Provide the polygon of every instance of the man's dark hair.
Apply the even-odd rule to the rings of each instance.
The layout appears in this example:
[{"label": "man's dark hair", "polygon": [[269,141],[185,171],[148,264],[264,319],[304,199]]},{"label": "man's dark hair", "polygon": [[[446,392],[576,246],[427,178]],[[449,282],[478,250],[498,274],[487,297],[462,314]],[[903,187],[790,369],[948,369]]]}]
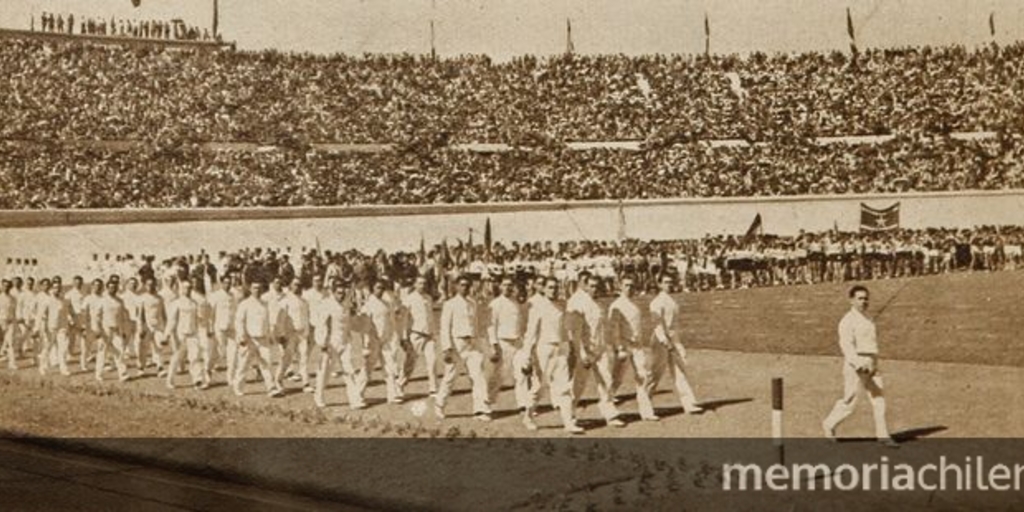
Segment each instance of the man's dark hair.
[{"label": "man's dark hair", "polygon": [[866,287],[862,285],[856,285],[851,287],[848,294],[849,298],[854,298],[857,293],[862,291],[866,293],[869,293]]}]

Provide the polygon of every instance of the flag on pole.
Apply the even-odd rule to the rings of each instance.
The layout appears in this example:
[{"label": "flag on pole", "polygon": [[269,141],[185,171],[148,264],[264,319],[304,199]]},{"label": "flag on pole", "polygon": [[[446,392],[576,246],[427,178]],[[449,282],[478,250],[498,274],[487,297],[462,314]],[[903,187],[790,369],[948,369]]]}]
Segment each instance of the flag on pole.
[{"label": "flag on pole", "polygon": [[436,59],[435,33],[435,26],[434,21],[432,18],[430,21],[430,51],[431,59]]},{"label": "flag on pole", "polygon": [[421,237],[419,249],[418,254],[418,265],[422,266],[426,261],[426,255],[425,242],[422,232]]},{"label": "flag on pole", "polygon": [[989,22],[990,36],[994,39],[996,34],[994,16],[994,12],[995,11],[991,12],[989,18]]},{"label": "flag on pole", "polygon": [[847,30],[851,51],[855,56],[858,52],[856,42],[855,29],[852,20],[851,12],[849,7],[847,7],[846,12],[846,18]]},{"label": "flag on pole", "polygon": [[320,242],[318,237],[315,237],[315,243],[316,251],[317,255],[318,255],[322,254]]},{"label": "flag on pole", "polygon": [[219,18],[219,0],[213,0],[213,12],[212,33],[212,37],[216,38],[218,34]]},{"label": "flag on pole", "polygon": [[704,21],[705,43],[705,55],[708,56],[710,55],[710,31],[709,18],[707,12],[705,12]]},{"label": "flag on pole", "polygon": [[622,200],[620,200],[618,206],[618,226],[617,237],[620,242],[626,240],[627,236],[626,225],[626,220],[624,212],[624,208]]},{"label": "flag on pole", "polygon": [[861,231],[885,231],[899,228],[900,203],[898,202],[888,207],[881,209],[872,208],[861,202],[861,214],[860,227]]},{"label": "flag on pole", "polygon": [[484,244],[485,254],[490,255],[491,251],[492,241],[492,233],[491,222],[489,217],[486,218],[484,233]]},{"label": "flag on pole", "polygon": [[746,245],[752,242],[755,236],[763,235],[763,223],[761,213],[757,213],[745,234],[742,240],[742,244]]},{"label": "flag on pole", "polygon": [[572,37],[571,26],[571,22],[568,17],[566,20],[566,54],[570,55],[575,53],[575,49]]}]

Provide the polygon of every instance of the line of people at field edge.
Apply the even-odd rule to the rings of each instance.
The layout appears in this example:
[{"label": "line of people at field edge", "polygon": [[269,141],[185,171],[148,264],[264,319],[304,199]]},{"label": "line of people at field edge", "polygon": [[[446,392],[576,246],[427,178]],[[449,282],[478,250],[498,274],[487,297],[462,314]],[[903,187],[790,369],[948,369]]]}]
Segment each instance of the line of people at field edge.
[{"label": "line of people at field edge", "polygon": [[[109,18],[109,22],[104,18],[80,18],[77,33],[83,35],[104,35],[152,39],[181,40],[211,40],[209,30],[195,26],[188,26],[178,20],[173,21],[121,19]],[[40,15],[41,32],[76,34],[75,17],[73,13],[64,15],[45,12]],[[32,31],[36,29],[32,19]]]},{"label": "line of people at field edge", "polygon": [[[283,397],[286,380],[297,381],[320,408],[326,406],[325,392],[333,365],[340,364],[350,408],[365,409],[369,374],[382,367],[388,403],[402,403],[410,375],[423,357],[435,416],[444,419],[453,384],[462,368],[472,385],[472,412],[477,420],[490,421],[502,382],[510,376],[514,383],[514,397],[525,428],[536,431],[535,409],[545,387],[567,433],[583,433],[576,420],[579,401],[589,379],[596,381],[598,411],[609,426],[625,426],[614,397],[628,365],[635,375],[639,413],[643,420],[658,421],[650,399],[660,378],[668,371],[685,412],[702,412],[685,375],[686,352],[679,337],[679,304],[669,295],[676,281],[666,274],[659,281],[660,293],[644,308],[634,300],[634,280],[622,279],[618,296],[606,310],[593,297],[601,279],[585,272],[579,276],[579,288],[569,297],[562,297],[559,280],[548,277],[531,281],[534,294],[525,302],[512,275],[500,279],[500,294],[486,305],[470,296],[470,278],[459,276],[455,294],[442,304],[439,319],[423,276],[396,288],[388,280],[375,280],[367,292],[335,279],[326,288],[320,275],[305,290],[297,278],[287,283],[275,277],[266,291],[258,281],[245,286],[228,275],[221,277],[221,286],[205,295],[197,290],[200,279],[168,279],[160,289],[153,278],[96,279],[89,290],[77,275],[66,292],[60,278],[40,280],[38,292],[29,281],[3,279],[0,297],[0,357],[6,357],[10,369],[19,369],[19,358],[31,351],[40,375],[56,369],[67,376],[74,355],[84,372],[92,361],[96,380],[103,381],[111,359],[121,383],[154,371],[172,390],[183,365],[195,390],[208,390],[219,370],[235,394],[242,396],[251,369],[255,367],[269,397]],[[435,370],[440,357],[443,369],[439,376]]]}]

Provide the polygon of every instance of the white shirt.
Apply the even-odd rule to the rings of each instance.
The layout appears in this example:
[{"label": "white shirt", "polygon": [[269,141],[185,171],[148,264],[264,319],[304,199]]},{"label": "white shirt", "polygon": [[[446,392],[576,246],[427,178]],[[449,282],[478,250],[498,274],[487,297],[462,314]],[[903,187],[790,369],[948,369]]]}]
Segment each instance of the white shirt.
[{"label": "white shirt", "polygon": [[496,343],[500,340],[518,340],[522,337],[523,321],[522,306],[516,301],[504,296],[499,296],[491,301],[489,305],[490,313],[490,322],[488,330],[489,339],[492,344]]},{"label": "white shirt", "polygon": [[878,355],[877,335],[875,324],[861,312],[851,309],[840,321],[838,330],[839,336],[839,343],[845,358],[851,362],[857,355]]},{"label": "white shirt", "polygon": [[216,331],[228,331],[232,326],[232,324],[238,304],[234,296],[224,289],[218,289],[209,295],[208,300],[213,312],[213,326]]},{"label": "white shirt", "polygon": [[308,332],[310,324],[310,308],[308,303],[296,294],[288,292],[285,296],[281,303],[283,314],[283,320],[288,335],[297,334],[304,337]]},{"label": "white shirt", "polygon": [[563,309],[548,298],[538,295],[533,305],[530,309],[524,344],[528,349],[538,344],[549,345],[558,345],[569,341],[569,337]]},{"label": "white shirt", "polygon": [[235,323],[236,333],[240,340],[246,336],[254,338],[263,338],[271,335],[269,317],[268,307],[255,296],[250,296],[239,304],[236,314]]},{"label": "white shirt", "polygon": [[643,324],[642,313],[639,307],[630,299],[620,296],[609,306],[609,327],[610,335],[615,337],[619,346],[634,344],[639,344],[643,342]]},{"label": "white shirt", "polygon": [[440,341],[442,350],[453,347],[453,339],[468,338],[475,338],[477,334],[476,330],[478,321],[477,312],[478,308],[476,303],[472,298],[456,295],[444,303],[442,310],[440,324]]},{"label": "white shirt", "polygon": [[592,296],[582,290],[577,290],[570,298],[566,305],[567,312],[580,316],[583,322],[578,322],[582,339],[590,346],[600,346],[604,344],[605,328],[605,316],[602,309]]},{"label": "white shirt", "polygon": [[679,306],[673,298],[667,293],[661,292],[652,300],[649,306],[653,327],[652,340],[663,343],[673,343],[678,342],[678,328],[677,324],[680,310]]},{"label": "white shirt", "polygon": [[361,314],[365,315],[369,321],[366,326],[368,330],[372,329],[373,333],[378,341],[385,343],[392,342],[396,332],[396,316],[397,312],[390,300],[379,298],[375,295],[371,294],[361,308]]},{"label": "white shirt", "polygon": [[405,305],[408,311],[409,319],[409,330],[420,334],[431,335],[435,332],[432,327],[433,303],[432,299],[418,292],[414,291],[405,298]]}]

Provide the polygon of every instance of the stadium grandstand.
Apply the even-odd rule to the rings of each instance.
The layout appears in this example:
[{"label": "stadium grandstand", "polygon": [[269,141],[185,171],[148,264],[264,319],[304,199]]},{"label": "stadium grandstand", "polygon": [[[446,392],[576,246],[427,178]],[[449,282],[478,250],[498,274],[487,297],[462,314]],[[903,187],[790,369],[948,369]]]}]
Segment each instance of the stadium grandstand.
[{"label": "stadium grandstand", "polygon": [[859,49],[850,23],[850,51],[687,55],[595,55],[574,53],[571,31],[563,55],[517,57],[499,63],[486,56],[318,54],[235,50],[217,32],[169,22],[61,17],[61,28],[52,13],[43,13],[33,31],[6,31],[0,41],[0,70],[7,79],[0,87],[0,209],[462,203],[603,199],[750,196],[1012,189],[1021,187],[1021,128],[1024,124],[1024,53],[1023,43]]}]

